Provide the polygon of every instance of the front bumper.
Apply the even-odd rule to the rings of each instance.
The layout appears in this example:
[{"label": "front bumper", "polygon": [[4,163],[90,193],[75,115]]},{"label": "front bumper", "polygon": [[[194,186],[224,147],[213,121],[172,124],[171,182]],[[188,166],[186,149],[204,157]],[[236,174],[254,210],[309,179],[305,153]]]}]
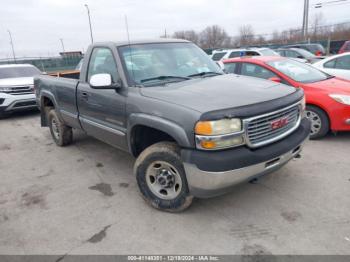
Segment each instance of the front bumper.
[{"label": "front bumper", "polygon": [[35,94],[15,95],[11,95],[3,93],[0,93],[0,114],[4,114],[16,111],[28,110],[32,109],[37,108],[37,102],[36,104]]},{"label": "front bumper", "polygon": [[300,153],[309,135],[310,129],[310,124],[308,120],[303,119],[298,129],[288,136],[281,140],[267,146],[252,150],[246,147],[242,147],[218,152],[205,152],[193,150],[182,150],[182,156],[188,184],[190,192],[193,196],[201,198],[211,197],[223,194],[229,191],[234,185],[276,171]]}]

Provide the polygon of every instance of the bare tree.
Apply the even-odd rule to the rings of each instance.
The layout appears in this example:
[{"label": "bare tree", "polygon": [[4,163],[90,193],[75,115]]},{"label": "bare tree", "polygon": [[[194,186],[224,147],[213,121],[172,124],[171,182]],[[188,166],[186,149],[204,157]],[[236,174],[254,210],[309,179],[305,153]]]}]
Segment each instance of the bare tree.
[{"label": "bare tree", "polygon": [[311,37],[310,35],[312,41],[318,40],[318,38],[320,35],[322,27],[321,27],[324,22],[324,18],[323,13],[316,13],[316,14],[313,18],[313,20],[311,24],[312,26],[312,32]]},{"label": "bare tree", "polygon": [[183,39],[190,41],[196,44],[199,44],[199,37],[198,33],[193,30],[185,30],[181,31],[178,31],[174,32],[173,36],[174,38]]},{"label": "bare tree", "polygon": [[202,48],[219,48],[224,46],[225,42],[227,43],[228,39],[228,35],[224,29],[217,25],[213,25],[205,28],[200,34],[200,44]]},{"label": "bare tree", "polygon": [[240,42],[240,44],[241,46],[253,44],[254,38],[254,31],[252,26],[250,25],[242,25],[239,29],[240,36],[239,34]]}]

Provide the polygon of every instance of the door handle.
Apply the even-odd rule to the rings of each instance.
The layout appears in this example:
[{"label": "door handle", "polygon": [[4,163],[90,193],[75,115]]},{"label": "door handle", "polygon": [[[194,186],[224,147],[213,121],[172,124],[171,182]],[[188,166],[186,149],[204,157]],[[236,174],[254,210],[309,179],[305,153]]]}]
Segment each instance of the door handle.
[{"label": "door handle", "polygon": [[81,95],[82,99],[88,100],[89,95],[90,94],[86,92],[82,92]]}]

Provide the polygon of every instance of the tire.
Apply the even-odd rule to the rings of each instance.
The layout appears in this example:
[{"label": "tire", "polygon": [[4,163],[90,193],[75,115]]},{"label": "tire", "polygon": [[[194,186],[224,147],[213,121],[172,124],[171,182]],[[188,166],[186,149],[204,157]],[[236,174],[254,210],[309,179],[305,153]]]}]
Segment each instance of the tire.
[{"label": "tire", "polygon": [[176,144],[168,142],[161,142],[152,145],[144,150],[137,159],[134,166],[134,173],[142,196],[148,204],[157,209],[170,212],[181,212],[191,205],[193,198],[189,193],[185,171],[180,156],[180,152],[179,148]]},{"label": "tire", "polygon": [[307,105],[306,108],[306,117],[310,120],[311,124],[310,139],[318,139],[324,137],[329,131],[329,120],[327,114],[321,109],[315,106]]},{"label": "tire", "polygon": [[58,146],[65,146],[71,144],[73,139],[73,135],[72,128],[67,126],[59,119],[55,110],[51,109],[48,114],[48,122],[51,134],[54,141]]}]

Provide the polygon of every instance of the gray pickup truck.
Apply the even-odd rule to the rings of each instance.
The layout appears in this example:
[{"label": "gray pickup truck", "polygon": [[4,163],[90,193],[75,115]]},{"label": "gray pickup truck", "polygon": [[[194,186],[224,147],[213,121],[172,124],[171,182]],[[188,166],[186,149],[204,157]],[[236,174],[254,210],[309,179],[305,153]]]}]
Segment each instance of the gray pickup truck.
[{"label": "gray pickup truck", "polygon": [[66,78],[41,75],[35,78],[36,98],[41,110],[41,125],[49,127],[54,141],[59,146],[66,146],[72,142],[72,129],[79,129],[94,137],[131,154],[135,157],[134,174],[143,197],[149,204],[158,209],[175,212],[183,210],[191,204],[193,197],[205,198],[219,195],[226,192],[236,184],[275,171],[299,154],[309,135],[310,127],[308,120],[304,116],[305,103],[303,91],[282,84],[254,78],[223,73],[219,67],[197,46],[188,41],[163,39],[154,41],[114,42],[96,43],[90,46],[85,56],[80,73],[73,74]]}]

